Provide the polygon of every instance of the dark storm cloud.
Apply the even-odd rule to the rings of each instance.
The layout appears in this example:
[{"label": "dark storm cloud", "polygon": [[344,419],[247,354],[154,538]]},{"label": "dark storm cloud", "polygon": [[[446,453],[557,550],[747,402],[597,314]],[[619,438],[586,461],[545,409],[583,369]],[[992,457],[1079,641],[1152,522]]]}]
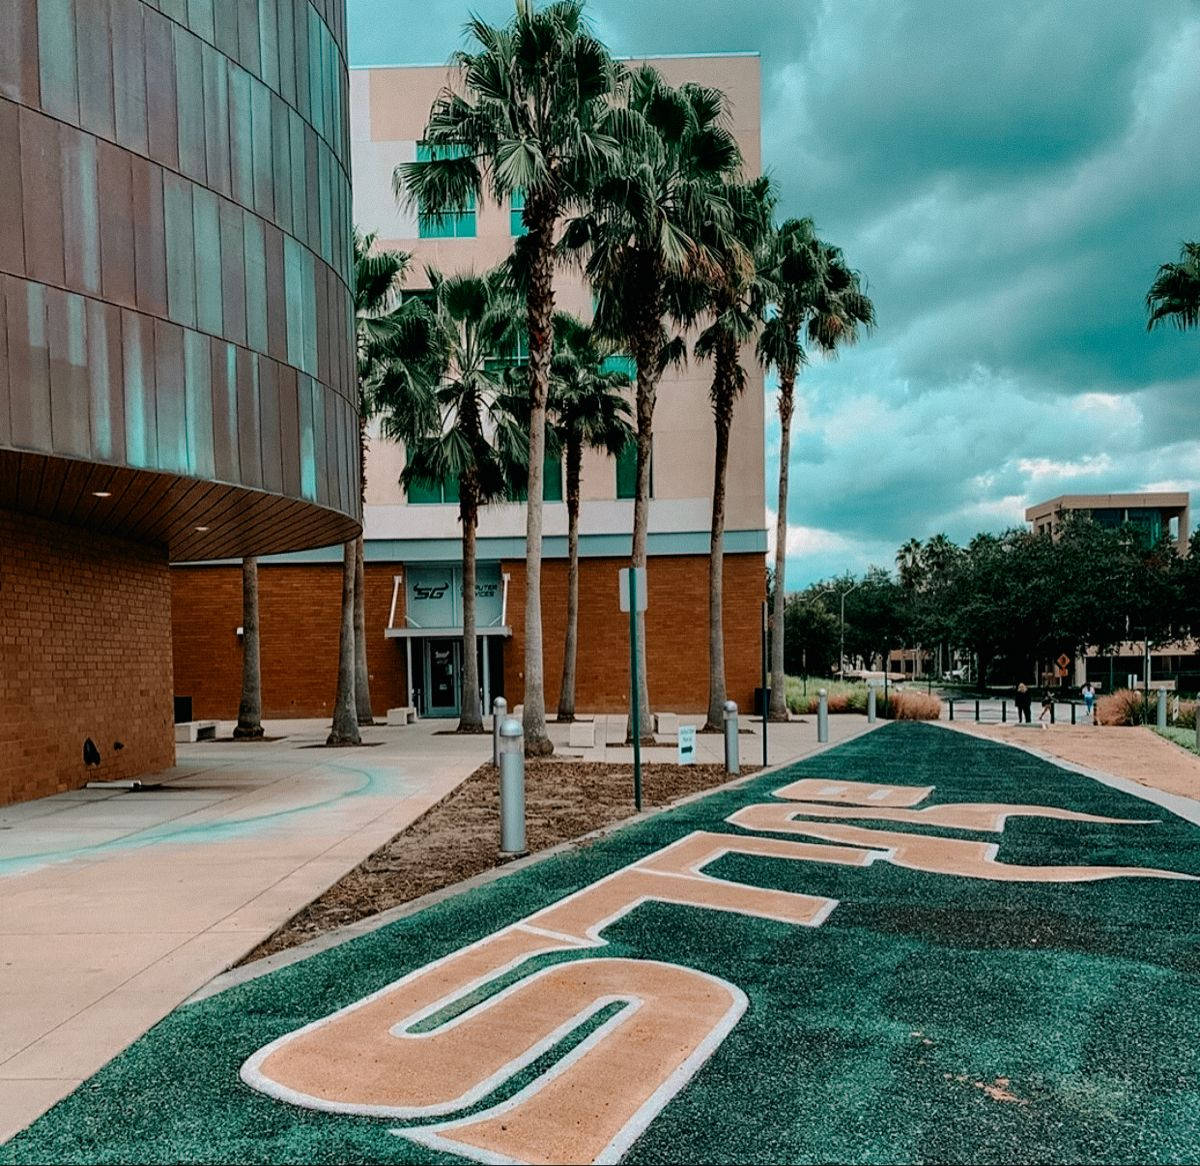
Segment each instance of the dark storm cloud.
[{"label": "dark storm cloud", "polygon": [[[1159,262],[1175,257],[1181,238],[1200,236],[1200,8],[1191,0],[1016,0],[977,4],[954,0],[787,0],[734,4],[724,0],[597,1],[589,7],[600,34],[619,54],[757,51],[763,55],[764,161],[779,183],[782,214],[809,214],[866,276],[880,325],[857,349],[805,371],[793,446],[789,585],[846,566],[889,561],[898,542],[944,529],[959,538],[1019,521],[1025,503],[1058,493],[1164,485],[1191,488],[1200,474],[1200,336],[1145,332],[1142,298]],[[442,60],[458,41],[465,10],[458,4],[350,0],[355,63]],[[474,4],[487,19],[503,19],[510,0]],[[767,448],[778,457],[778,433],[771,432]]]}]

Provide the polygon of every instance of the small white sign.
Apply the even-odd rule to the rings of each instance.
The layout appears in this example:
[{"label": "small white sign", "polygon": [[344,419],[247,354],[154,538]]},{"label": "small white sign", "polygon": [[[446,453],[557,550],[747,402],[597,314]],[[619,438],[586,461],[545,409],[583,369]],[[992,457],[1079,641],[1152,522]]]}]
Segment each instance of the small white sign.
[{"label": "small white sign", "polygon": [[696,726],[681,725],[678,730],[678,764],[683,765],[693,764],[695,760],[696,748]]},{"label": "small white sign", "polygon": [[636,589],[637,611],[645,611],[647,607],[647,593],[646,570],[645,566],[636,568],[620,568],[619,573],[619,590],[620,612],[630,612],[629,573],[631,569],[636,573]]}]

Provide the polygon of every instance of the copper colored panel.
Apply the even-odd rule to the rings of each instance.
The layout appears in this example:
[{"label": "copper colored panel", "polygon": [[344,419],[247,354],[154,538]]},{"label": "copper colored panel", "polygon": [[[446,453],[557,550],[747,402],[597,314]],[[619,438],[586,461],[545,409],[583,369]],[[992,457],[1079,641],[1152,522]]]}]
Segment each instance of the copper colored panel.
[{"label": "copper colored panel", "polygon": [[76,5],[77,21],[77,58],[80,116],[80,126],[91,133],[110,139],[115,138],[115,118],[109,0],[86,0]]},{"label": "copper colored panel", "polygon": [[261,421],[261,445],[264,489],[277,493],[283,490],[280,426],[278,363],[265,357],[259,357],[259,401]]},{"label": "copper colored panel", "polygon": [[[175,68],[175,52],[172,21],[147,7],[145,14],[145,46],[148,138],[150,156],[162,165],[175,170],[179,167],[178,115]],[[184,94],[184,104],[201,101],[201,92]]]},{"label": "copper colored panel", "polygon": [[0,159],[4,160],[0,168],[0,271],[12,274],[24,274],[24,222],[22,201],[20,128],[19,107],[9,101],[0,99]]},{"label": "copper colored panel", "polygon": [[237,347],[227,342],[211,339],[214,474],[218,479],[227,482],[241,481],[238,439],[237,363]]},{"label": "copper colored panel", "polygon": [[134,236],[135,283],[138,309],[164,317],[168,311],[166,257],[164,237],[163,173],[161,168],[133,155],[130,159],[134,221],[140,225]]},{"label": "copper colored panel", "polygon": [[0,96],[35,107],[39,102],[37,21],[36,0],[5,0],[0,6]]},{"label": "copper colored panel", "polygon": [[157,464],[159,468],[180,473],[188,472],[187,432],[186,427],[182,330],[175,324],[161,320],[155,322],[155,366],[156,374],[155,391],[158,450]]},{"label": "copper colored panel", "polygon": [[101,281],[103,296],[108,301],[128,307],[136,306],[136,261],[134,228],[135,214],[130,162],[131,158],[126,151],[100,139],[97,143],[98,181],[100,196],[100,219]]},{"label": "copper colored panel", "polygon": [[50,376],[52,442],[55,453],[86,458],[91,450],[87,361],[86,303],[83,297],[51,288],[46,291]]},{"label": "copper colored panel", "polygon": [[22,204],[25,223],[26,273],[33,278],[61,285],[64,280],[61,161],[58,138],[59,124],[31,110],[22,109],[20,119],[22,186]]},{"label": "copper colored panel", "polygon": [[92,456],[98,460],[109,462],[123,462],[125,457],[124,387],[121,342],[121,316],[118,307],[91,299],[87,305],[88,374]]},{"label": "copper colored panel", "polygon": [[7,309],[2,280],[0,280],[0,447],[11,443],[11,434],[9,398],[8,350],[7,329]]},{"label": "copper colored panel", "polygon": [[247,485],[261,487],[263,482],[261,443],[261,413],[259,389],[259,361],[256,355],[244,349],[237,350],[238,439],[241,470],[241,481]]},{"label": "copper colored panel", "polygon": [[287,319],[286,288],[283,251],[283,234],[271,225],[265,228],[265,241],[267,284],[268,353],[275,359],[287,360]]},{"label": "copper colored panel", "polygon": [[45,290],[41,285],[10,277],[4,280],[6,300],[9,371],[9,397],[11,440],[15,446],[32,449],[49,447],[51,430],[49,357],[47,342]]},{"label": "copper colored panel", "polygon": [[146,47],[143,13],[147,11],[146,6],[136,0],[111,0],[111,23],[115,116],[117,143],[143,155],[148,149],[146,65]]},{"label": "copper colored panel", "polygon": [[296,370],[288,365],[279,365],[278,383],[282,472],[282,488],[284,493],[293,497],[300,497],[300,454],[299,417]]}]

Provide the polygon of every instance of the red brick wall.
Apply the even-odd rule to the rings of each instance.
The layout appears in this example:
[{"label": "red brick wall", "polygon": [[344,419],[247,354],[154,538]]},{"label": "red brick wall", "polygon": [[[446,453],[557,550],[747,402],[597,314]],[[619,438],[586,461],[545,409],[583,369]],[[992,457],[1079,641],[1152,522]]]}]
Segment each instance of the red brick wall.
[{"label": "red brick wall", "polygon": [[[322,717],[331,715],[335,691],[341,564],[259,567],[264,717]],[[175,693],[192,696],[196,718],[235,718],[241,682],[241,647],[234,630],[241,624],[241,575],[238,567],[179,567],[172,569]],[[653,709],[683,712],[703,711],[707,703],[707,556],[658,557],[650,560],[647,622],[649,679]],[[628,705],[628,623],[618,610],[617,572],[626,560],[602,558],[582,560],[577,711],[624,711]],[[727,684],[731,698],[749,710],[760,669],[760,612],[765,586],[765,562],[762,554],[727,555],[724,580]],[[377,562],[366,567],[367,642],[373,707],[377,717],[406,701],[404,641],[385,639],[394,576],[404,565]],[[565,624],[566,562],[550,559],[543,565],[543,622],[547,709],[552,715],[558,703]],[[524,562],[506,562],[502,569],[511,575],[507,613],[514,637],[505,643],[505,693],[511,705],[521,701],[523,689]],[[403,587],[395,621],[403,623]]]},{"label": "red brick wall", "polygon": [[[648,566],[647,669],[651,708],[656,711],[703,712],[708,705],[708,556],[652,556]],[[618,572],[629,560],[614,558],[587,558],[580,562],[580,602],[576,697],[577,712],[626,711],[629,703],[629,615],[619,612]],[[726,555],[724,567],[724,623],[727,695],[745,710],[752,708],[753,690],[761,681],[761,604],[765,596],[765,558],[760,554]],[[543,637],[547,713],[552,716],[558,704],[566,620],[566,562],[554,559],[543,564],[542,587]],[[502,569],[511,575],[507,620],[513,628],[513,640],[505,647],[505,688],[510,704],[520,700],[523,688],[524,561],[505,562]]]},{"label": "red brick wall", "polygon": [[[331,717],[336,690],[342,568],[340,563],[294,566],[260,564],[259,572],[260,644],[264,717]],[[241,689],[242,649],[236,630],[242,623],[241,567],[173,567],[172,571],[172,614],[176,694],[191,696],[195,718],[236,718]],[[382,717],[388,708],[406,704],[404,642],[383,637],[390,608],[394,564],[366,565],[366,616],[368,659],[374,711]],[[396,621],[403,622],[403,588]]]},{"label": "red brick wall", "polygon": [[[174,764],[169,566],[162,550],[0,510],[0,805],[81,787],[89,780],[125,778],[161,769]],[[102,755],[100,767],[84,767],[83,742],[90,736]]]}]

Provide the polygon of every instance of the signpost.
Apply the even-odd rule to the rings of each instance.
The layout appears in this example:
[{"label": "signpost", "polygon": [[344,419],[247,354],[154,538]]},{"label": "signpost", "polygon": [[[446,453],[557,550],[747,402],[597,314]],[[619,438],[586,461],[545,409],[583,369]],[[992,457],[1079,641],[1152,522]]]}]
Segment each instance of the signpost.
[{"label": "signpost", "polygon": [[646,567],[633,567],[619,569],[619,591],[620,611],[629,613],[630,621],[631,705],[630,711],[634,759],[634,787],[635,809],[641,811],[642,782],[640,750],[640,706],[637,671],[637,613],[647,609]]},{"label": "signpost", "polygon": [[769,609],[767,601],[762,602],[761,653],[761,682],[762,704],[761,712],[762,716],[762,762],[764,769],[768,763],[768,720],[770,698],[768,692],[768,632],[769,624],[768,613]]},{"label": "signpost", "polygon": [[679,765],[689,765],[695,762],[696,737],[696,726],[681,725],[678,730],[678,753],[677,760]]}]

